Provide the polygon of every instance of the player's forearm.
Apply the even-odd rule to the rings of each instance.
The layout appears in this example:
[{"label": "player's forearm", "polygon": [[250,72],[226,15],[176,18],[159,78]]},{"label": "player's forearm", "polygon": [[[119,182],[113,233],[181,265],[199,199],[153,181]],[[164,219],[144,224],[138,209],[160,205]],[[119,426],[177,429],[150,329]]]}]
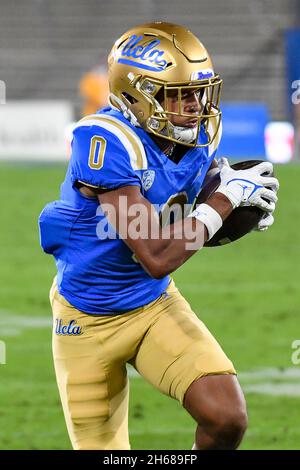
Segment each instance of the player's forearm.
[{"label": "player's forearm", "polygon": [[[208,238],[208,232],[206,226],[194,217],[188,217],[162,229],[160,239],[154,242],[150,240],[152,251],[147,258],[147,266],[143,266],[154,278],[161,278],[173,272],[177,269],[195,253],[202,248],[205,242]],[[207,202],[220,216],[224,220],[228,217],[232,210],[232,206],[229,200],[222,194],[214,194]]]},{"label": "player's forearm", "polygon": [[139,259],[146,272],[156,279],[160,279],[175,271],[181,266],[194,254],[201,249],[208,238],[207,229],[203,223],[193,218],[187,218],[169,226],[170,232],[167,227],[163,230],[162,237],[155,241],[151,240],[148,241],[148,253],[144,252]]},{"label": "player's forearm", "polygon": [[197,251],[202,248],[207,238],[207,232],[204,224],[192,218],[187,218],[164,228],[161,233],[159,240],[149,240],[149,252],[142,263],[146,271],[153,277],[159,279],[173,272],[179,267]]},{"label": "player's forearm", "polygon": [[[134,253],[145,270],[154,278],[161,278],[174,271],[203,246],[208,236],[207,226],[195,217],[189,217],[163,228],[159,224],[159,216],[152,205],[144,199],[136,187],[123,187],[117,190],[98,195],[102,209],[111,225]],[[214,194],[206,203],[214,209],[210,209],[221,222],[228,216],[232,209],[232,205],[224,194]],[[125,196],[126,205],[122,204],[121,197]],[[138,226],[141,230],[137,231]]]}]

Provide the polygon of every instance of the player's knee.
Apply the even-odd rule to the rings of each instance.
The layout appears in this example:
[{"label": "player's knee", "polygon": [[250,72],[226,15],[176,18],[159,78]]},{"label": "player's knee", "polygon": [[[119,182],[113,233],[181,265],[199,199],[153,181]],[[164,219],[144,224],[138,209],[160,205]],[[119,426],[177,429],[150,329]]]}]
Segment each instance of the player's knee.
[{"label": "player's knee", "polygon": [[184,405],[187,410],[194,418],[198,423],[198,427],[196,435],[196,443],[198,448],[215,449],[235,449],[239,446],[247,427],[247,413],[245,400],[241,389],[234,375],[216,375],[201,378],[192,383],[186,393],[185,398]]},{"label": "player's knee", "polygon": [[239,445],[247,428],[247,413],[245,408],[241,408],[239,409],[223,410],[215,416],[216,418],[210,427],[210,434],[212,438],[215,443],[215,447],[221,449],[236,449]]}]

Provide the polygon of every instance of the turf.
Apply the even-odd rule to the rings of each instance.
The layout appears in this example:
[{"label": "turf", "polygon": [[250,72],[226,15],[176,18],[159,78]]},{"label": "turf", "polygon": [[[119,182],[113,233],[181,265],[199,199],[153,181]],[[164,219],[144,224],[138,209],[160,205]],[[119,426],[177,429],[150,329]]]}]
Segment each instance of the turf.
[{"label": "turf", "polygon": [[[38,215],[46,202],[57,198],[65,170],[65,166],[16,166],[1,164],[0,169],[2,178],[0,188],[1,208],[0,257],[0,339],[6,343],[7,365],[0,365],[0,449],[70,449],[56,386],[51,357],[50,327],[36,326],[41,317],[50,321],[51,315],[48,300],[48,290],[56,267],[51,257],[44,255],[39,247],[37,224]],[[264,368],[299,371],[300,367],[291,363],[292,341],[300,339],[299,320],[300,237],[299,232],[300,210],[298,188],[300,177],[300,165],[276,167],[281,184],[275,225],[265,234],[254,233],[230,246],[203,249],[174,274],[177,285],[201,318],[217,338],[240,372],[253,371]],[[250,422],[241,449],[300,449],[299,398],[289,393],[275,394],[278,380],[263,374],[261,378],[245,379],[241,373],[241,381],[246,393]],[[130,427],[132,449],[190,449],[193,442],[194,422],[176,402],[160,394],[142,379],[133,377],[131,382]],[[249,382],[270,383],[275,393],[247,392]],[[19,318],[30,318],[34,327],[24,323]],[[289,387],[297,387],[297,379]]]}]

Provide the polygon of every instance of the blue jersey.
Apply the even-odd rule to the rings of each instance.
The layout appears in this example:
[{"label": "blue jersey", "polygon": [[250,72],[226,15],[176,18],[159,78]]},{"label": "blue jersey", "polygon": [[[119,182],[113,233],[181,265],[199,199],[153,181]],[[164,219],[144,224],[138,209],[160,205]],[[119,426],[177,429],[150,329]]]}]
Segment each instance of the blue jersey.
[{"label": "blue jersey", "polygon": [[[65,179],[61,187],[60,200],[48,204],[41,213],[39,221],[42,249],[55,257],[58,273],[57,278],[58,290],[74,307],[89,314],[112,315],[132,310],[153,301],[165,291],[169,283],[169,275],[161,279],[153,279],[136,260],[133,253],[118,236],[103,237],[100,233],[106,220],[97,199],[87,197],[80,192],[76,183],[80,182],[93,187],[112,189],[130,185],[138,186],[143,196],[160,210],[164,205],[181,197],[188,204],[192,204],[200,190],[215,153],[210,147],[189,149],[177,165],[166,156],[142,128],[135,127],[119,112],[111,108],[105,108],[95,115],[85,118],[78,123],[73,132],[72,153]],[[203,131],[199,138],[206,139]]]}]

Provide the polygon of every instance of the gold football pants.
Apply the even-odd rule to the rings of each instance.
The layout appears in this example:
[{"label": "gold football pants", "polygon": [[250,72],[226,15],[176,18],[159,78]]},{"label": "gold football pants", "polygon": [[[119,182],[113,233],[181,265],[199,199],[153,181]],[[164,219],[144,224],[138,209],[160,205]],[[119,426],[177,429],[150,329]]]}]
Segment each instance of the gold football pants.
[{"label": "gold football pants", "polygon": [[74,449],[129,449],[128,422],[128,401],[129,389],[125,363],[131,363],[142,376],[164,394],[183,402],[185,393],[192,382],[203,376],[215,374],[235,374],[234,367],[210,332],[192,311],[190,306],[177,289],[172,281],[164,294],[154,301],[142,307],[120,315],[109,316],[89,315],[79,311],[67,302],[65,298],[59,294],[54,280],[50,295],[54,318],[53,335],[53,355],[57,381],[69,435]]}]

